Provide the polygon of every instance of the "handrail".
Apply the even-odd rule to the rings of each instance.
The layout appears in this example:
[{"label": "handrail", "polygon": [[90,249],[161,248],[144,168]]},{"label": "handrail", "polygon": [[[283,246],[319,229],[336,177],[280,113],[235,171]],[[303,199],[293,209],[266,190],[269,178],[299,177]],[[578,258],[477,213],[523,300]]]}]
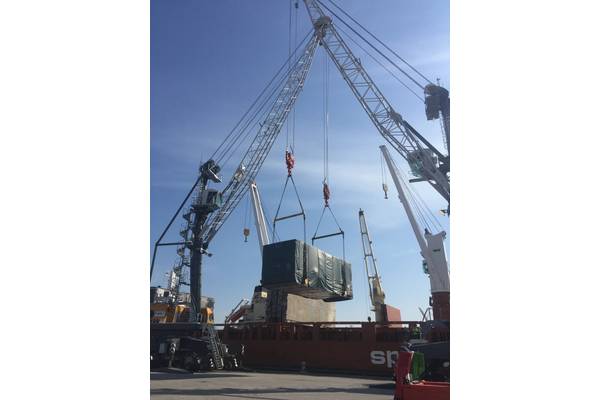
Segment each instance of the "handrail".
[{"label": "handrail", "polygon": [[421,325],[425,323],[422,321],[397,321],[379,322],[357,321],[322,321],[300,322],[265,322],[259,321],[257,322],[254,321],[250,322],[242,322],[234,324],[212,324],[215,326],[228,326],[232,327],[237,326],[265,326],[288,325],[359,325],[376,326],[399,325]]}]

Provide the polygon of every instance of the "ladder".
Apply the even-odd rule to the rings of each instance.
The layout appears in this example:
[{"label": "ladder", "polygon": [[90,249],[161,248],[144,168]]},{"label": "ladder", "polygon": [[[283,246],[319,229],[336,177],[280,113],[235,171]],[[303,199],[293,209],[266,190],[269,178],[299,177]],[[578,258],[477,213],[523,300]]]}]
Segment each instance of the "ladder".
[{"label": "ladder", "polygon": [[209,350],[211,351],[216,370],[217,369],[224,369],[224,363],[222,353],[222,349],[220,341],[213,326],[209,324],[204,324],[204,330],[205,335],[208,340],[209,344]]}]

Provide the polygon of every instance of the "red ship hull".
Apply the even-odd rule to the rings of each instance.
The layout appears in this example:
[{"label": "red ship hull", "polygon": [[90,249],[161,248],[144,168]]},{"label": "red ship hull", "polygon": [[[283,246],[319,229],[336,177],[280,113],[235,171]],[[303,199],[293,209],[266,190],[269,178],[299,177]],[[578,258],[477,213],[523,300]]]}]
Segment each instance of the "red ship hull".
[{"label": "red ship hull", "polygon": [[[392,376],[394,364],[402,345],[413,339],[420,339],[422,335],[421,322],[390,322],[386,324],[358,322],[314,322],[310,323],[283,323],[259,324],[253,323],[224,326],[221,335],[223,343],[233,347],[244,346],[243,362],[247,367],[320,370],[340,371],[365,374]],[[449,332],[438,333],[434,340],[449,340]]]}]

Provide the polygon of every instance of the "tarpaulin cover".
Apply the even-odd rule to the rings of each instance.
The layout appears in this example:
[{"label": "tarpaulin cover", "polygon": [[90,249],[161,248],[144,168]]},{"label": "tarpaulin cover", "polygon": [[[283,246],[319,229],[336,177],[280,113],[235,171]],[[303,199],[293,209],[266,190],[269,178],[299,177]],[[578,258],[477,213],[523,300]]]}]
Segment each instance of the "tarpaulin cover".
[{"label": "tarpaulin cover", "polygon": [[333,256],[315,247],[298,240],[290,240],[263,246],[262,286],[269,288],[285,288],[288,292],[308,298],[319,299],[327,301],[339,301],[352,299],[352,287],[351,264]]}]

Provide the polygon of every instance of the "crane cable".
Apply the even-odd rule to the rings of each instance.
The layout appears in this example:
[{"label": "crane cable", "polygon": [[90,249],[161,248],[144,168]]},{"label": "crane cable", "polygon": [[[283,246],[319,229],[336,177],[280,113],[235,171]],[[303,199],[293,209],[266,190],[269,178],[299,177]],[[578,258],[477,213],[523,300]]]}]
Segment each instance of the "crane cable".
[{"label": "crane cable", "polygon": [[[431,225],[428,226],[432,232],[433,230],[442,231],[443,228],[439,220],[427,205],[417,190],[413,190],[409,187],[408,183],[406,183],[405,186],[413,204],[419,209],[424,219],[428,220]],[[401,170],[400,175],[401,173],[403,181],[408,182],[408,179]]]},{"label": "crane cable", "polygon": [[[417,216],[421,221],[421,227],[425,226],[429,231],[429,233],[434,233],[424,217],[425,214],[421,208],[418,201],[416,201],[416,198],[420,199],[423,204],[423,208],[429,212],[437,224],[439,228],[438,232],[442,231],[441,225],[437,219],[425,204],[421,198],[416,191],[414,192],[409,188],[405,174],[396,167],[395,170],[398,171],[399,176],[403,191],[406,193],[407,200],[410,204],[410,208],[411,208],[416,212]],[[440,285],[444,285],[442,279],[439,275],[435,274],[428,273],[430,278],[435,277],[437,281]]]},{"label": "crane cable", "polygon": [[[408,180],[407,176],[398,168],[396,168],[400,179],[400,183],[406,195],[408,201],[416,216],[419,220],[421,226],[426,228],[431,232],[439,232],[443,230],[443,227],[433,212],[429,208],[416,190],[412,190],[410,186],[407,184]],[[382,157],[382,179],[385,183],[386,175],[383,171],[387,169]]]},{"label": "crane cable", "polygon": [[[302,216],[303,220],[303,226],[304,242],[306,242],[306,214],[298,192],[297,187],[295,183],[292,175],[290,170],[287,176],[282,192],[275,216],[273,220],[272,230],[273,238],[279,237],[276,230],[276,223],[279,221],[295,217]],[[290,181],[292,182],[292,186],[298,202],[300,208],[300,212],[283,217],[279,217],[280,212],[287,186]]]},{"label": "crane cable", "polygon": [[[255,106],[264,99],[264,96],[268,91],[272,84],[276,81],[278,77],[288,64],[288,60],[285,61],[246,111],[226,136],[213,153],[209,159],[212,159],[218,161],[222,160],[228,153],[230,151],[245,129],[243,128],[238,132],[238,127],[245,121],[247,116],[254,110],[253,116],[250,120],[256,117],[262,109],[260,106],[258,111],[255,110]],[[304,43],[309,38],[313,32],[310,29],[295,49],[289,58],[293,58]],[[272,90],[274,93],[279,86],[283,83],[289,74],[288,70],[278,82]],[[248,123],[244,126],[248,127]],[[271,98],[268,95],[267,98]]]},{"label": "crane cable", "polygon": [[[413,66],[400,56],[372,33],[349,14],[332,0],[329,0],[330,3],[338,9],[351,20],[355,23],[374,39],[383,46],[422,78],[430,84],[434,83],[426,77]],[[320,0],[315,0],[320,4],[331,12],[334,13],[330,9],[323,4]],[[338,19],[339,17],[336,15]]]},{"label": "crane cable", "polygon": [[[280,68],[253,103],[240,120],[219,146],[211,158],[214,158],[219,150],[223,149],[216,160],[218,161],[222,160],[233,147],[250,124],[260,113],[268,102],[285,81],[287,77],[287,73],[281,76],[276,83],[271,89],[270,93],[265,98],[263,96],[282,71],[287,63],[287,60]],[[236,129],[244,120],[249,113],[260,100],[262,100],[261,104],[248,120],[246,120],[245,124],[237,134],[231,141],[227,147],[223,147],[234,133]]]},{"label": "crane cable", "polygon": [[[298,10],[299,6],[298,4],[298,0],[295,0],[294,25],[294,46],[297,42],[298,30]],[[295,106],[292,112],[292,144],[291,146],[292,152],[295,151],[295,139],[296,117],[296,111]]]},{"label": "crane cable", "polygon": [[248,236],[250,235],[250,231],[248,222],[249,220],[249,210],[250,196],[250,192],[248,192],[246,196],[246,200],[244,216],[244,229],[243,227],[244,242],[247,242]]},{"label": "crane cable", "polygon": [[345,35],[347,39],[351,41],[380,66],[385,69],[388,73],[400,83],[408,90],[420,100],[424,102],[424,98],[422,97],[412,89],[403,81],[386,66],[356,41],[352,38],[353,37],[340,27],[338,25],[337,29]]},{"label": "crane cable", "polygon": [[404,173],[400,170],[400,174],[402,178],[402,183],[409,201],[418,214],[420,218],[422,225],[429,229],[430,232],[441,232],[443,229],[441,224],[416,190],[412,190],[407,183],[408,179]]},{"label": "crane cable", "polygon": [[[225,166],[239,148],[246,140],[257,125],[264,121],[271,108],[265,107],[282,87],[288,79],[290,71],[286,71],[288,72],[280,77],[275,87],[274,85],[269,94],[264,98],[261,104],[251,118],[248,119],[237,135],[232,141],[228,148],[223,151],[221,156],[216,161],[221,164],[221,169],[224,169]],[[300,45],[296,48],[295,53],[309,35],[307,34]],[[284,63],[274,78],[282,71],[286,64]],[[220,163],[226,154],[227,157],[224,162]]]},{"label": "crane cable", "polygon": [[384,198],[388,200],[388,191],[387,178],[387,174],[385,174],[385,164],[383,156],[383,155],[380,151],[380,157],[381,171],[382,181],[381,179],[382,184],[382,188],[384,192]]},{"label": "crane cable", "polygon": [[327,207],[329,199],[329,195],[324,193],[329,192],[328,186],[329,174],[329,159],[328,140],[329,110],[329,102],[328,98],[329,92],[329,66],[327,54],[324,54],[323,59],[323,72],[324,76],[323,93],[323,112],[324,150],[324,167],[323,172],[324,176],[323,181],[324,189],[323,187],[325,204]]},{"label": "crane cable", "polygon": [[[289,6],[288,31],[288,70],[291,70],[291,55],[292,43],[296,46],[297,38],[297,27],[298,5],[298,0],[290,0]],[[295,128],[296,112],[295,107],[291,111],[291,116],[286,121],[286,151],[289,149],[292,154],[295,152]],[[292,22],[292,3],[294,3],[295,13],[294,11],[293,25]],[[292,38],[292,24],[294,27],[293,40]],[[290,139],[290,131],[291,133],[291,142]]]},{"label": "crane cable", "polygon": [[[324,52],[323,57],[323,72],[324,76],[323,81],[323,130],[324,142],[323,140],[324,154],[323,181],[323,190],[324,206],[312,238],[312,244],[314,245],[315,240],[321,239],[333,236],[342,235],[342,258],[345,262],[345,234],[330,206],[329,202],[331,195],[329,187],[329,133],[328,131],[329,119],[329,62],[328,55]],[[338,231],[331,234],[317,236],[318,231],[326,211],[327,209],[329,211],[338,229]]]},{"label": "crane cable", "polygon": [[382,51],[377,48],[362,35],[358,32],[351,26],[347,23],[339,16],[324,4],[318,0],[315,0],[325,8],[333,15],[345,25],[360,38],[389,62],[401,72],[415,84],[423,90],[426,88],[422,85],[403,69],[400,67],[386,55]]},{"label": "crane cable", "polygon": [[[297,187],[293,178],[292,171],[295,165],[295,161],[293,145],[289,147],[289,134],[290,130],[289,119],[287,122],[287,131],[285,153],[285,162],[287,171],[287,175],[280,199],[275,216],[273,220],[272,230],[273,238],[277,237],[276,224],[277,222],[282,220],[299,216],[302,216],[303,222],[304,242],[306,242],[306,214],[298,192]],[[279,218],[279,214],[284,197],[288,184],[291,181],[300,208],[300,212]],[[292,0],[290,0],[289,17],[289,35],[288,37],[289,49],[291,49],[291,42]],[[291,66],[287,73],[291,72]]]},{"label": "crane cable", "polygon": [[[252,122],[256,121],[251,127],[250,131],[253,131],[257,124],[264,120],[264,116],[267,115],[270,110],[266,105],[270,104],[271,100],[283,86],[289,77],[290,72],[289,70],[279,78],[277,82],[272,88],[269,94],[264,97],[260,105],[251,118],[248,119],[237,135],[230,143],[229,147],[225,148],[217,162],[220,162],[229,151],[229,155],[224,164],[230,159],[233,153],[235,153],[242,143],[246,140],[249,135],[249,131],[246,131]],[[287,59],[282,65],[276,74],[269,83],[261,95],[265,92],[272,83],[283,70],[287,63]],[[302,46],[309,36],[310,32],[304,37],[302,42],[296,48],[291,57],[294,57],[299,48]],[[242,138],[242,134],[246,132],[243,138]],[[239,141],[240,138],[243,140]]]},{"label": "crane cable", "polygon": [[[290,0],[289,4],[288,23],[288,73],[291,68],[291,64],[290,60],[291,56],[291,44],[292,32],[291,34],[292,26],[292,0]],[[287,152],[289,147],[290,127],[290,122],[288,118],[286,121],[286,144],[285,148]]]}]

